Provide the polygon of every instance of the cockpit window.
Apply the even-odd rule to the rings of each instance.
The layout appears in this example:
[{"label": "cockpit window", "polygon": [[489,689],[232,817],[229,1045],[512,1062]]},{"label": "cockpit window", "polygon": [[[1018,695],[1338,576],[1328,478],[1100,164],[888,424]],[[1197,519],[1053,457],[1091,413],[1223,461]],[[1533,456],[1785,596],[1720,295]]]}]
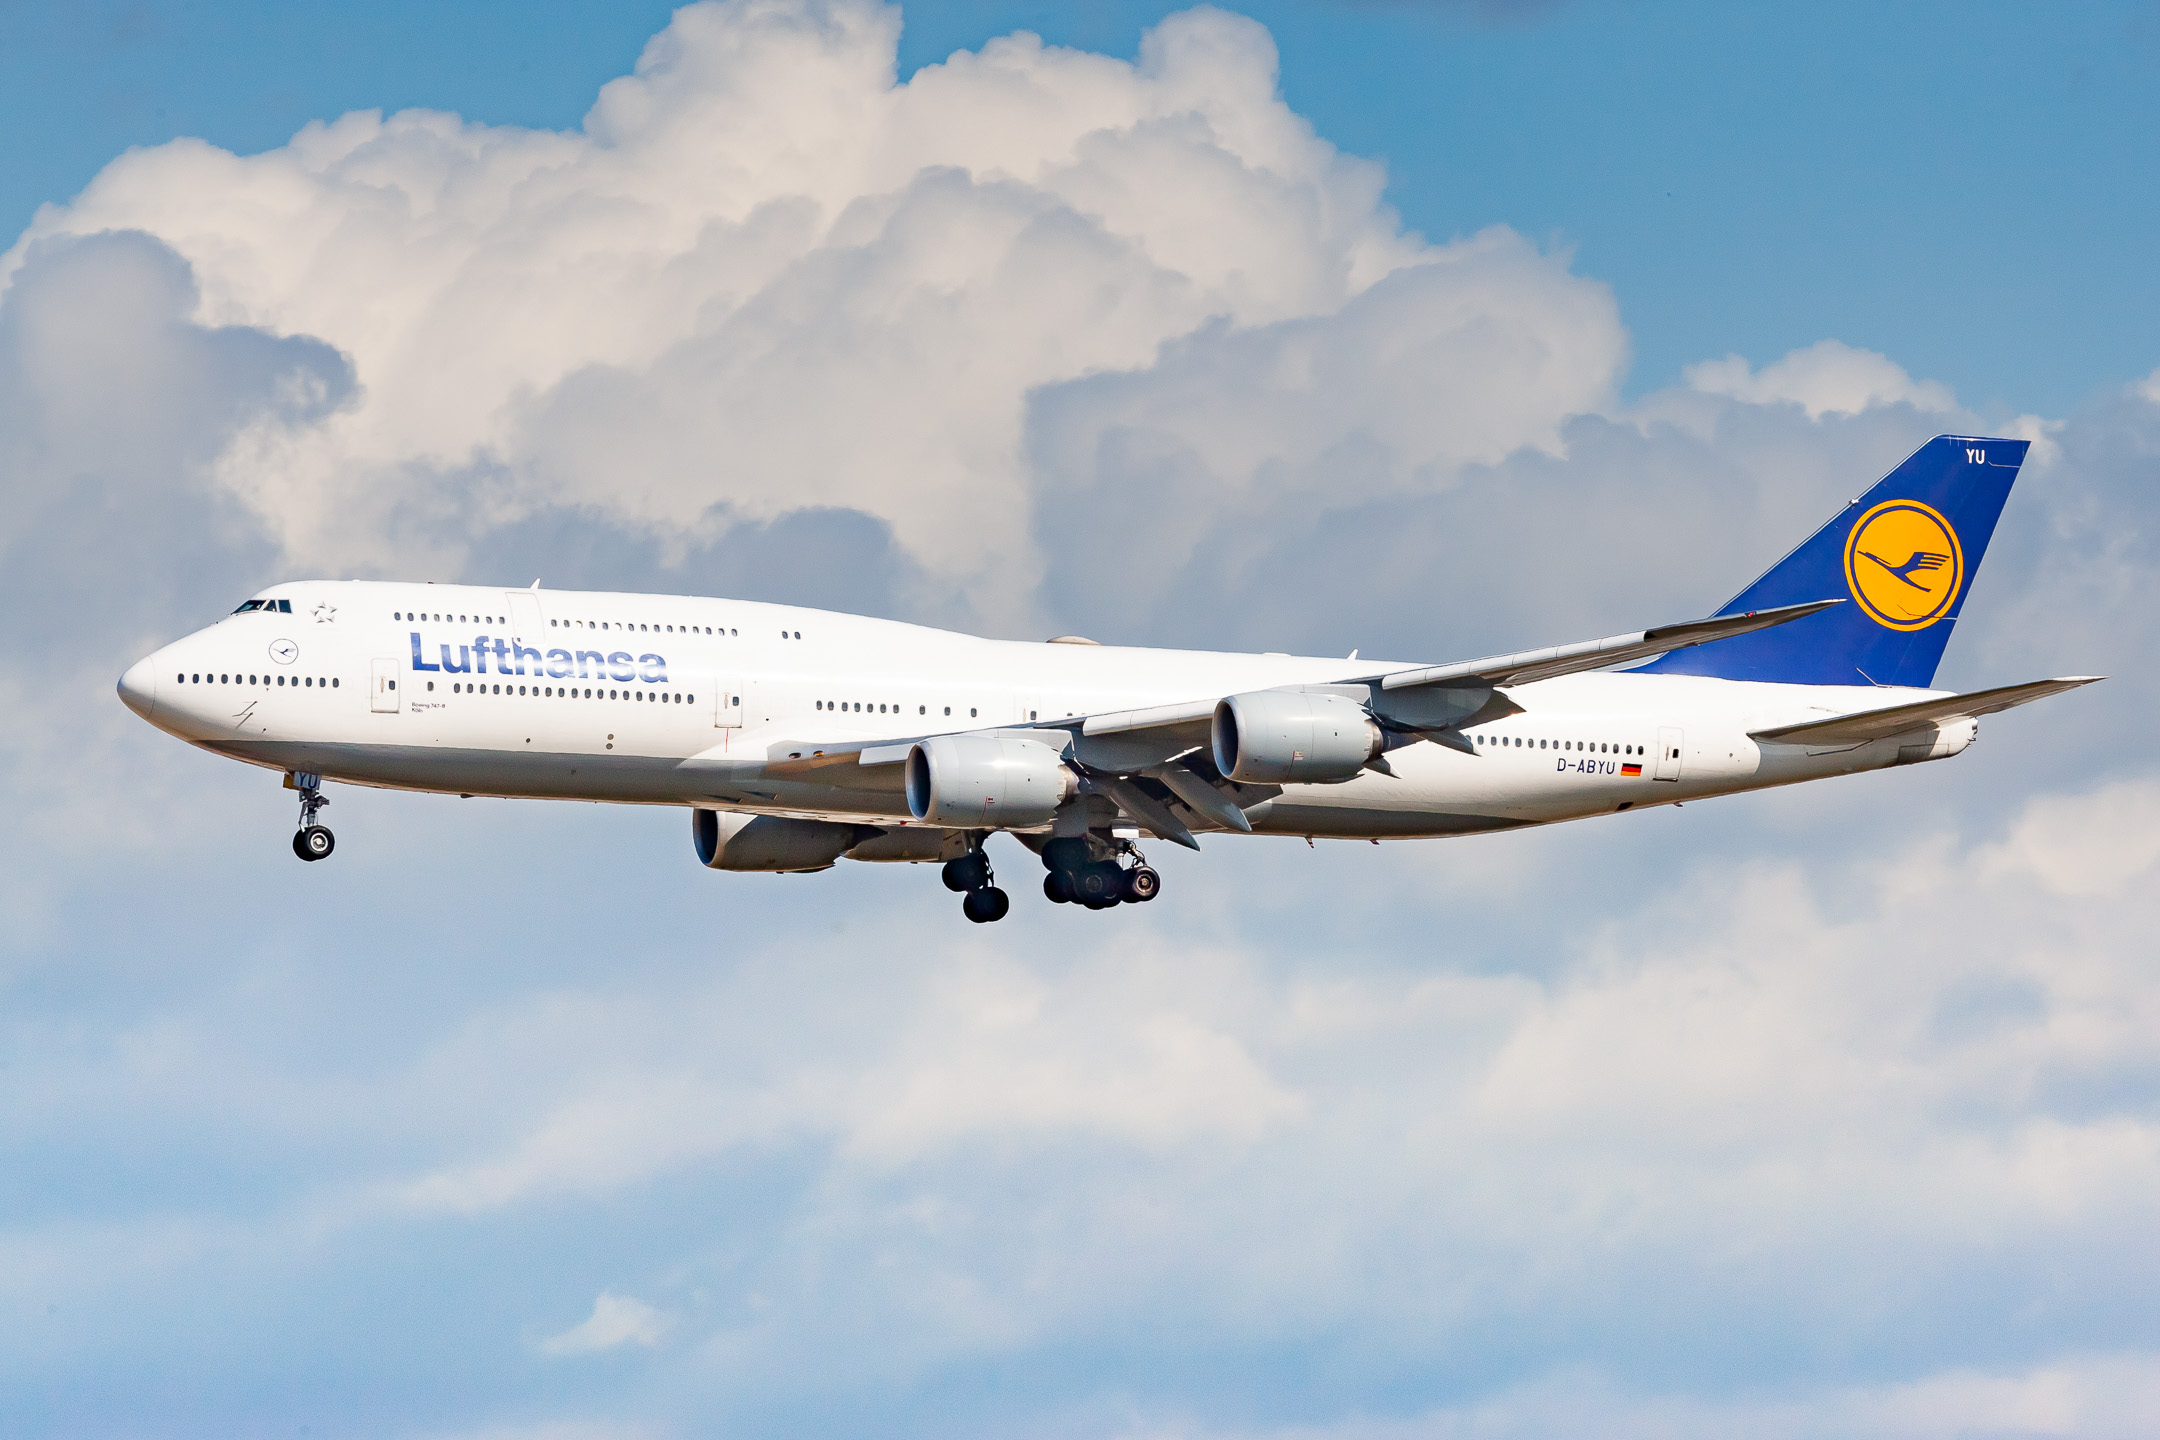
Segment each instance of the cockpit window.
[{"label": "cockpit window", "polygon": [[252,599],[241,604],[233,613],[236,614],[260,611],[267,613],[292,613],[290,600],[260,599]]}]

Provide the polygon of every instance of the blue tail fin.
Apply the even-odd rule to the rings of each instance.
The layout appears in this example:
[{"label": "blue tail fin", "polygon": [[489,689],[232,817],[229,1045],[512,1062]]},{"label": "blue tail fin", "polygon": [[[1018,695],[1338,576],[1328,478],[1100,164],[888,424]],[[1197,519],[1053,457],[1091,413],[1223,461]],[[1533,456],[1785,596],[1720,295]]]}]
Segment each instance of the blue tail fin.
[{"label": "blue tail fin", "polygon": [[1869,684],[1929,687],[1959,611],[2029,446],[2023,440],[1938,435],[1720,610],[1720,616],[1842,596],[1850,602],[1787,625],[1668,654],[1639,669],[1646,672],[1800,684]]}]

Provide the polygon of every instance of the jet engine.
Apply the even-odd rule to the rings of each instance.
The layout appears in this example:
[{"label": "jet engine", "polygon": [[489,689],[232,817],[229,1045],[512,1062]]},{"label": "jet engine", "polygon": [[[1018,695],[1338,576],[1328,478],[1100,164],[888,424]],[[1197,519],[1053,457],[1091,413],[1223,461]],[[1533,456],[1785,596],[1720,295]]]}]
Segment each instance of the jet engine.
[{"label": "jet engine", "polygon": [[1049,823],[1059,805],[1077,791],[1077,778],[1055,749],[1032,740],[980,735],[939,736],[913,745],[905,765],[906,797],[914,818],[949,827],[989,829],[1030,829]]},{"label": "jet engine", "polygon": [[1264,691],[1231,696],[1216,705],[1211,731],[1213,757],[1220,773],[1239,783],[1334,783],[1350,780],[1383,749],[1385,734],[1360,702],[1337,694]]},{"label": "jet engine", "polygon": [[714,869],[748,872],[807,872],[831,868],[839,856],[874,828],[845,823],[750,815],[698,808],[692,811],[694,844],[701,864]]}]

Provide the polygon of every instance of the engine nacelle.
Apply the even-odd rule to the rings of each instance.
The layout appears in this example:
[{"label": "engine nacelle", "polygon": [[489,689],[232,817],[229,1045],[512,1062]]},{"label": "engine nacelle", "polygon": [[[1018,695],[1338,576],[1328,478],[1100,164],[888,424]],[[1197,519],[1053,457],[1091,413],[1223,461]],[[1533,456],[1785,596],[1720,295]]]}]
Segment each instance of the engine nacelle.
[{"label": "engine nacelle", "polygon": [[1220,773],[1239,783],[1334,783],[1353,779],[1366,764],[1381,753],[1386,736],[1360,702],[1334,694],[1264,691],[1231,696],[1217,704],[1211,728],[1212,753]]},{"label": "engine nacelle", "polygon": [[870,830],[866,827],[845,823],[721,812],[701,808],[692,810],[693,835],[697,856],[706,867],[737,872],[807,872],[830,868],[840,856]]},{"label": "engine nacelle", "polygon": [[1049,823],[1060,804],[1077,792],[1077,778],[1055,749],[1032,740],[980,735],[938,736],[913,745],[905,765],[906,796],[914,818],[953,828],[1030,829]]},{"label": "engine nacelle", "polygon": [[1949,757],[1961,753],[1977,739],[1978,721],[1969,717],[1946,721],[1911,734],[1896,737],[1899,744],[1897,759],[1892,763],[1902,765]]}]

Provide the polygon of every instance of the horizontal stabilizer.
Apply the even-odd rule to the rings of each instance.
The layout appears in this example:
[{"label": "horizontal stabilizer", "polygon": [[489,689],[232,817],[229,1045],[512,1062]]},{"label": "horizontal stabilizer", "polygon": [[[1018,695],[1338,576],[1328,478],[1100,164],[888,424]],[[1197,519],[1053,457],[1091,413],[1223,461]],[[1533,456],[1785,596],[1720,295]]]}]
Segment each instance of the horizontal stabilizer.
[{"label": "horizontal stabilizer", "polygon": [[1752,739],[1777,743],[1814,745],[1857,744],[1890,737],[1949,720],[1972,718],[2005,710],[2105,679],[2099,675],[2050,679],[1959,695],[1938,697],[1907,704],[1752,732]]},{"label": "horizontal stabilizer", "polygon": [[1843,599],[1825,599],[1676,624],[1592,641],[1441,666],[1419,668],[1366,678],[1387,690],[1426,685],[1479,683],[1496,686],[1522,684],[1573,673],[1589,671],[1783,625],[1844,603]]}]

